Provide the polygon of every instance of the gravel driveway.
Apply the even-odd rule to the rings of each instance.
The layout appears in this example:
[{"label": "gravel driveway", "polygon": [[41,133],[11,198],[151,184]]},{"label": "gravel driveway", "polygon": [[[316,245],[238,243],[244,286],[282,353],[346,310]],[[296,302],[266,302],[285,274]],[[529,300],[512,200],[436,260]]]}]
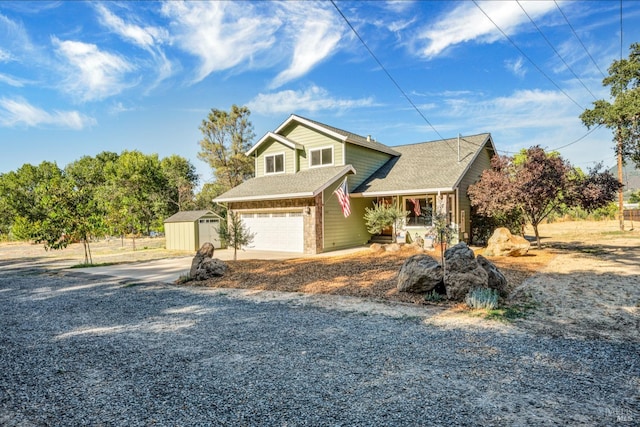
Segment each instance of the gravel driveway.
[{"label": "gravel driveway", "polygon": [[127,287],[114,280],[5,273],[0,278],[0,426],[52,425],[167,426],[219,425],[247,426],[346,425],[607,425],[640,423],[640,343],[569,339],[533,335],[518,329],[437,325],[428,321],[429,308],[421,315],[399,317],[331,309],[287,298],[262,301],[239,298],[236,293],[150,284]]}]

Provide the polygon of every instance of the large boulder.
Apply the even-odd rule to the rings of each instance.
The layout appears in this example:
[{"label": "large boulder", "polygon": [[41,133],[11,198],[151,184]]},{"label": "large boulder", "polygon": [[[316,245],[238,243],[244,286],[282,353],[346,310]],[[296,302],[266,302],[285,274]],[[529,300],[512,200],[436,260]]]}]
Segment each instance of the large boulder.
[{"label": "large boulder", "polygon": [[520,236],[510,234],[512,233],[506,228],[502,227],[496,229],[488,242],[487,248],[483,251],[486,256],[522,256],[526,255],[530,247],[530,242]]},{"label": "large boulder", "polygon": [[456,301],[462,301],[470,291],[475,288],[487,288],[489,279],[488,274],[478,263],[473,252],[464,242],[461,242],[449,248],[444,253],[445,270],[444,275],[444,283],[448,299]]},{"label": "large boulder", "polygon": [[489,288],[497,290],[500,296],[501,297],[505,298],[508,296],[507,285],[507,280],[506,278],[493,263],[483,256],[479,254],[476,259],[477,263],[487,272],[488,276],[488,286]]},{"label": "large boulder", "polygon": [[402,292],[421,293],[429,292],[441,285],[443,280],[443,275],[442,268],[436,260],[428,255],[424,254],[416,254],[406,259],[398,274],[397,289]]},{"label": "large boulder", "polygon": [[220,277],[226,272],[227,268],[226,264],[221,260],[212,258],[214,253],[214,246],[209,242],[205,242],[197,252],[192,261],[189,275],[192,280],[206,280],[213,277]]},{"label": "large boulder", "polygon": [[221,259],[212,258],[204,261],[200,264],[196,270],[195,276],[192,276],[193,279],[199,281],[207,280],[211,278],[223,276],[226,272],[228,268],[226,264]]}]

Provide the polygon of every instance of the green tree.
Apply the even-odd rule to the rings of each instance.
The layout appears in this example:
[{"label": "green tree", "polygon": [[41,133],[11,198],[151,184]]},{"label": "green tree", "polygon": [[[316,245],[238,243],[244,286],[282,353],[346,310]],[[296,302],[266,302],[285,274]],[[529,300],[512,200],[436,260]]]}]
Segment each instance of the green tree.
[{"label": "green tree", "polygon": [[631,194],[629,198],[629,202],[632,203],[640,203],[640,191],[638,191],[636,192]]},{"label": "green tree", "polygon": [[[603,99],[595,101],[592,109],[585,110],[580,117],[583,123],[589,128],[598,125],[602,125],[614,131],[614,138],[618,167],[618,181],[623,184],[622,167],[626,160],[630,159],[640,166],[640,43],[635,43],[631,45],[628,59],[615,60],[608,69],[609,75],[603,79],[603,85],[609,87],[612,102]],[[623,194],[622,187],[619,188],[618,198],[620,229],[624,231],[623,202]]]},{"label": "green tree", "polygon": [[194,167],[189,160],[177,155],[173,155],[164,158],[160,161],[160,165],[167,181],[166,198],[169,205],[167,208],[167,217],[178,211],[189,210],[195,208],[194,191],[198,184],[199,178]]},{"label": "green tree", "polygon": [[525,221],[531,224],[534,230],[538,248],[541,247],[538,225],[552,214],[572,206],[580,206],[587,210],[600,208],[613,200],[619,185],[612,175],[596,168],[587,175],[580,173],[556,153],[546,153],[538,146],[534,146],[514,157],[502,156],[494,156],[491,169],[483,172],[479,181],[470,187],[468,193],[472,205],[479,214],[491,217],[500,216],[509,216],[514,209],[519,210]]},{"label": "green tree", "polygon": [[107,224],[114,232],[123,236],[128,234],[133,240],[133,245],[135,249],[135,238],[143,233],[149,233],[153,224],[160,226],[166,207],[166,197],[167,179],[162,171],[157,154],[146,155],[138,151],[123,151],[116,161],[105,165],[106,183],[102,188],[99,196],[106,213]]},{"label": "green tree", "polygon": [[198,154],[198,158],[208,163],[212,168],[217,182],[225,191],[238,185],[253,176],[254,170],[254,159],[244,154],[251,148],[251,142],[254,137],[253,127],[249,119],[250,111],[246,106],[240,107],[233,105],[229,112],[222,110],[212,109],[205,120],[203,120],[200,129],[204,138],[199,142],[201,150]]},{"label": "green tree", "polygon": [[237,250],[252,243],[255,235],[246,227],[238,213],[232,211],[228,211],[228,217],[226,221],[221,221],[219,233],[220,238],[225,242],[228,247],[232,247],[234,250],[234,260],[237,260]]}]

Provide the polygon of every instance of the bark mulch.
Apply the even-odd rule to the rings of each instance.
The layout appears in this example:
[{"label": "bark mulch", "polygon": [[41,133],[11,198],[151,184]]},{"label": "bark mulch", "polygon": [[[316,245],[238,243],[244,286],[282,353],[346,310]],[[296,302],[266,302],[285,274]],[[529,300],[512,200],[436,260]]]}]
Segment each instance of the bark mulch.
[{"label": "bark mulch", "polygon": [[[397,274],[406,258],[417,253],[414,247],[404,246],[400,252],[381,252],[377,253],[367,250],[342,256],[306,258],[287,260],[248,260],[228,261],[229,272],[223,277],[201,282],[190,282],[194,285],[219,288],[243,288],[241,289],[340,295],[359,297],[369,299],[421,304],[426,303],[424,296],[396,291]],[[488,257],[507,278],[510,291],[525,280],[545,267],[557,253],[552,249],[532,250],[524,257]],[[441,254],[433,252],[426,253],[439,260]],[[482,253],[479,248],[475,253]]]}]

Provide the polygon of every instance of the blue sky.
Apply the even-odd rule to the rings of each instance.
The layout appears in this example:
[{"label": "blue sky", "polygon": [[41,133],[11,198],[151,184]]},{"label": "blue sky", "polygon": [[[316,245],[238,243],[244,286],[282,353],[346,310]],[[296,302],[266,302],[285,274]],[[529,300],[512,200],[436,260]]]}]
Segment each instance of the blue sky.
[{"label": "blue sky", "polygon": [[164,157],[175,153],[190,159],[205,182],[213,177],[208,165],[197,159],[201,135],[198,127],[211,108],[228,109],[233,104],[249,106],[257,140],[293,113],[374,138],[390,146],[491,131],[498,150],[507,153],[538,144],[548,149],[558,149],[573,164],[585,169],[602,160],[607,167],[615,164],[611,132],[605,128],[588,134],[578,116],[595,98],[609,98],[608,89],[602,87],[603,74],[615,58],[628,56],[630,43],[640,41],[640,1],[614,1],[452,2],[438,1],[336,1],[337,5],[386,70],[382,70],[331,2],[84,2],[0,1],[0,173],[49,159],[62,167],[84,155],[94,155],[102,151],[138,150]]}]

